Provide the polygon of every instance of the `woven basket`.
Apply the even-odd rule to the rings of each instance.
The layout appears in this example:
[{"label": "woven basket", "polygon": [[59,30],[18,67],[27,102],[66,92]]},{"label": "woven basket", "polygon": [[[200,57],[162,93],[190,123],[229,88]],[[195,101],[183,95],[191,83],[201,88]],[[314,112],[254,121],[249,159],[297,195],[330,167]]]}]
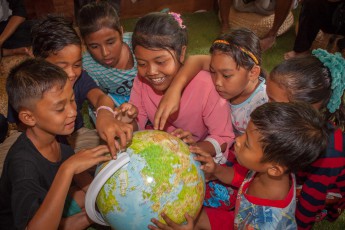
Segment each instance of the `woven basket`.
[{"label": "woven basket", "polygon": [[[311,49],[315,49],[319,48],[327,50],[327,51],[332,53],[339,52],[339,50],[337,46],[337,41],[343,37],[342,35],[336,35],[336,38],[334,42],[333,43],[329,45],[329,41],[333,34],[324,33],[324,32],[320,30],[317,35],[312,45]],[[343,51],[343,55],[344,57],[344,53]]]},{"label": "woven basket", "polygon": [[7,116],[7,106],[8,108],[7,103],[8,99],[7,94],[5,89],[6,79],[7,78],[0,77],[0,113],[6,116]]},{"label": "woven basket", "polygon": [[11,69],[16,65],[29,58],[28,56],[24,55],[17,55],[13,56],[3,57],[0,64],[0,113],[4,114],[6,117],[7,115],[8,99],[5,87],[7,77]]},{"label": "woven basket", "polygon": [[[243,28],[243,27],[248,29],[252,31],[260,38],[261,38],[266,35],[268,31],[272,28],[274,19],[274,14],[268,16],[259,14],[253,13],[240,12],[231,7],[229,15],[229,22],[230,26],[232,29]],[[294,22],[294,18],[292,13],[290,10],[290,12],[285,20],[279,29],[278,32],[277,36],[279,36],[286,32],[293,24]]]}]

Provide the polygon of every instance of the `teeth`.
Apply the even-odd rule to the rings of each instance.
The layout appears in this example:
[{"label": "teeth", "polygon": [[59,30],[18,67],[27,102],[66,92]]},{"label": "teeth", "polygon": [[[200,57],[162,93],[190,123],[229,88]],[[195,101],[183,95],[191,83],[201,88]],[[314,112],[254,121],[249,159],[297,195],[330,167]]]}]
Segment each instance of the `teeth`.
[{"label": "teeth", "polygon": [[160,83],[164,81],[164,78],[156,78],[154,79],[150,79],[155,83]]}]

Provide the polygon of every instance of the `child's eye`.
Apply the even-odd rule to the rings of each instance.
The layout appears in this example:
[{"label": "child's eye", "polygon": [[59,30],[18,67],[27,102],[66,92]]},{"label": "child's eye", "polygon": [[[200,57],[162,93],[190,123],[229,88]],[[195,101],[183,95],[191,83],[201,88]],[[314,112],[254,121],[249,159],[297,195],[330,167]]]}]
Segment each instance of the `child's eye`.
[{"label": "child's eye", "polygon": [[60,113],[61,112],[63,112],[65,108],[64,107],[60,109],[55,110]]},{"label": "child's eye", "polygon": [[228,78],[232,77],[232,75],[223,75],[223,77],[227,79]]},{"label": "child's eye", "polygon": [[74,68],[78,68],[82,67],[82,64],[80,63],[77,64],[76,65],[75,63]]},{"label": "child's eye", "polygon": [[93,49],[97,49],[99,47],[96,45],[90,45],[90,48]]},{"label": "child's eye", "polygon": [[145,63],[139,63],[138,61],[137,65],[141,67],[144,67],[145,65]]},{"label": "child's eye", "polygon": [[111,45],[115,43],[114,41],[108,41],[107,44]]}]

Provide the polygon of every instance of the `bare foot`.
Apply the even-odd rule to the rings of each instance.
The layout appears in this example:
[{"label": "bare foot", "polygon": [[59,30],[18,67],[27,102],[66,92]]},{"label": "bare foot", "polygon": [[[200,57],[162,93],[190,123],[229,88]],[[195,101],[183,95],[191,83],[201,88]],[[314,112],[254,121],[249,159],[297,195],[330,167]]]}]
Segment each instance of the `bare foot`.
[{"label": "bare foot", "polygon": [[300,52],[290,51],[284,54],[284,59],[286,60],[297,57],[302,57],[307,55],[308,53],[309,55],[309,51]]},{"label": "bare foot", "polygon": [[274,45],[276,40],[276,36],[267,36],[260,40],[260,44],[262,52],[263,52],[269,49]]}]

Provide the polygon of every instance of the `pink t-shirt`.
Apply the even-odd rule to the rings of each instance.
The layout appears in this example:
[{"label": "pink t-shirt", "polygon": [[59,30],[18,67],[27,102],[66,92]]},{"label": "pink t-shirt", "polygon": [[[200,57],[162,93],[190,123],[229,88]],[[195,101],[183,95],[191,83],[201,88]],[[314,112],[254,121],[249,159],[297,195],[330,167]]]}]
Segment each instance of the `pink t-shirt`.
[{"label": "pink t-shirt", "polygon": [[[235,137],[233,133],[229,107],[227,101],[219,96],[220,95],[216,91],[209,73],[205,71],[200,71],[193,79],[184,90],[181,98],[179,111],[171,115],[167,121],[164,131],[170,132],[178,128],[192,132],[196,141],[202,141],[206,138],[210,138],[218,142],[219,146],[226,142],[231,147]],[[163,95],[157,94],[143,77],[137,76],[134,81],[129,102],[137,106],[139,113],[137,119],[139,129],[143,129],[149,119],[152,123],[160,101]],[[227,158],[227,150],[223,155]]]}]

